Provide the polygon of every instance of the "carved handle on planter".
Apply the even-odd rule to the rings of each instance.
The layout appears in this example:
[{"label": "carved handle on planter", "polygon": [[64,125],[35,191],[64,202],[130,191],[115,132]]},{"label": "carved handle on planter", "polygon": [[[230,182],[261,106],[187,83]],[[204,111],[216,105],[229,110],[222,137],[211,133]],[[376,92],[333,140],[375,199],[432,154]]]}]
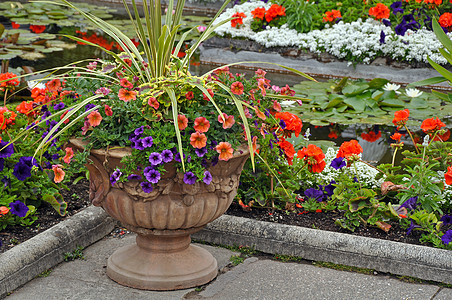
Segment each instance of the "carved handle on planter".
[{"label": "carved handle on planter", "polygon": [[89,171],[90,181],[90,188],[89,192],[90,192],[89,198],[91,202],[92,202],[94,206],[101,206],[106,196],[110,190],[110,181],[109,176],[105,170],[102,163],[95,157],[91,155],[90,158],[92,163],[86,165]]}]

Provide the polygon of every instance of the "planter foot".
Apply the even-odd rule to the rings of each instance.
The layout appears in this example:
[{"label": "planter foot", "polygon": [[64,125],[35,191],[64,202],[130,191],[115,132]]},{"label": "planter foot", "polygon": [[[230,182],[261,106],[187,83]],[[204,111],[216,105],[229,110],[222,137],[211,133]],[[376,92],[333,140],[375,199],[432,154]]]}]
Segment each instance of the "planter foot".
[{"label": "planter foot", "polygon": [[[170,244],[177,245],[172,249],[156,249],[161,242],[154,236],[142,236],[138,235],[136,244],[124,246],[115,251],[109,258],[107,264],[107,275],[113,280],[122,285],[145,290],[171,290],[184,289],[202,285],[208,283],[216,277],[218,272],[216,259],[206,250],[200,247],[189,244],[191,237],[173,238]],[[168,239],[163,237],[164,241]]]}]

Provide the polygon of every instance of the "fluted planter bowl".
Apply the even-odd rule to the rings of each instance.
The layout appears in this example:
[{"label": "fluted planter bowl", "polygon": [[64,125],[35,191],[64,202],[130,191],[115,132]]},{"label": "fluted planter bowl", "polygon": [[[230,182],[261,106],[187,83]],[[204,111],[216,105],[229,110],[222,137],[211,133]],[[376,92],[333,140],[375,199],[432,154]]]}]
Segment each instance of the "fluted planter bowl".
[{"label": "fluted planter bowl", "polygon": [[[227,161],[221,161],[208,169],[212,176],[212,182],[208,185],[201,181],[191,185],[183,183],[183,174],[176,172],[175,166],[170,163],[165,166],[166,171],[151,193],[142,192],[139,180],[134,180],[124,183],[115,183],[112,187],[109,180],[111,172],[117,167],[121,165],[120,160],[131,153],[131,149],[125,148],[109,150],[101,149],[91,150],[90,163],[86,165],[90,173],[90,199],[95,206],[100,206],[111,216],[121,222],[123,226],[137,234],[136,243],[119,248],[109,258],[107,264],[107,275],[120,284],[136,288],[150,290],[171,290],[188,288],[205,284],[215,278],[218,272],[216,259],[207,250],[191,244],[190,234],[201,230],[205,225],[219,217],[228,209],[236,194],[241,172],[250,152],[245,146],[240,149],[236,149],[234,157]],[[71,147],[81,150],[88,144],[80,139],[70,139]]]}]

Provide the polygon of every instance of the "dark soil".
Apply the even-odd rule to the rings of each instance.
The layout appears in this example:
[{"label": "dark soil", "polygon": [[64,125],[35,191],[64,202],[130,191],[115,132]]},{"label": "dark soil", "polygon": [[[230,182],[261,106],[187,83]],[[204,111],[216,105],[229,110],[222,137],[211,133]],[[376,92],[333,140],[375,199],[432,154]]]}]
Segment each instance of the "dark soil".
[{"label": "dark soil", "polygon": [[[244,211],[238,204],[233,203],[226,214],[242,217],[250,218],[262,221],[273,222],[285,224],[351,234],[355,235],[375,238],[420,245],[419,239],[422,233],[418,231],[413,231],[410,235],[406,235],[406,229],[401,228],[397,222],[388,222],[392,226],[388,233],[378,228],[361,226],[354,233],[343,229],[334,224],[335,219],[343,217],[340,212],[332,212],[304,213],[300,215],[296,212],[287,214],[282,211],[276,211],[272,212],[268,209],[262,209],[254,208],[249,212]],[[23,227],[19,226],[9,227],[4,231],[0,233],[0,238],[3,242],[3,246],[0,249],[0,253],[7,251],[16,245],[23,242],[41,232],[64,220],[90,205],[89,200],[89,184],[87,180],[82,180],[75,185],[68,185],[70,190],[61,192],[68,203],[68,212],[66,216],[62,217],[57,214],[50,205],[38,208],[38,220],[30,227]]]}]

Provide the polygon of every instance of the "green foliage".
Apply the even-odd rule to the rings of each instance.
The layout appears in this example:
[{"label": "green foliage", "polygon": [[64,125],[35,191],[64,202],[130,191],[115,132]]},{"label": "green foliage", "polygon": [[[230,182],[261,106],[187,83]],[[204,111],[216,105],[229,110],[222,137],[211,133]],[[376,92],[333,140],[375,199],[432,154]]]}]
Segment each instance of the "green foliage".
[{"label": "green foliage", "polygon": [[71,252],[68,252],[64,253],[64,261],[69,262],[67,261],[72,261],[78,259],[83,260],[85,259],[83,251],[84,248],[80,246],[76,246],[78,247]]},{"label": "green foliage", "polygon": [[294,29],[302,33],[308,32],[312,30],[314,26],[314,19],[318,13],[317,6],[315,3],[303,0],[286,0],[281,3],[286,9],[287,23],[290,29]]},{"label": "green foliage", "polygon": [[242,263],[245,259],[245,258],[239,255],[234,255],[230,257],[230,260],[233,266],[236,266]]}]

